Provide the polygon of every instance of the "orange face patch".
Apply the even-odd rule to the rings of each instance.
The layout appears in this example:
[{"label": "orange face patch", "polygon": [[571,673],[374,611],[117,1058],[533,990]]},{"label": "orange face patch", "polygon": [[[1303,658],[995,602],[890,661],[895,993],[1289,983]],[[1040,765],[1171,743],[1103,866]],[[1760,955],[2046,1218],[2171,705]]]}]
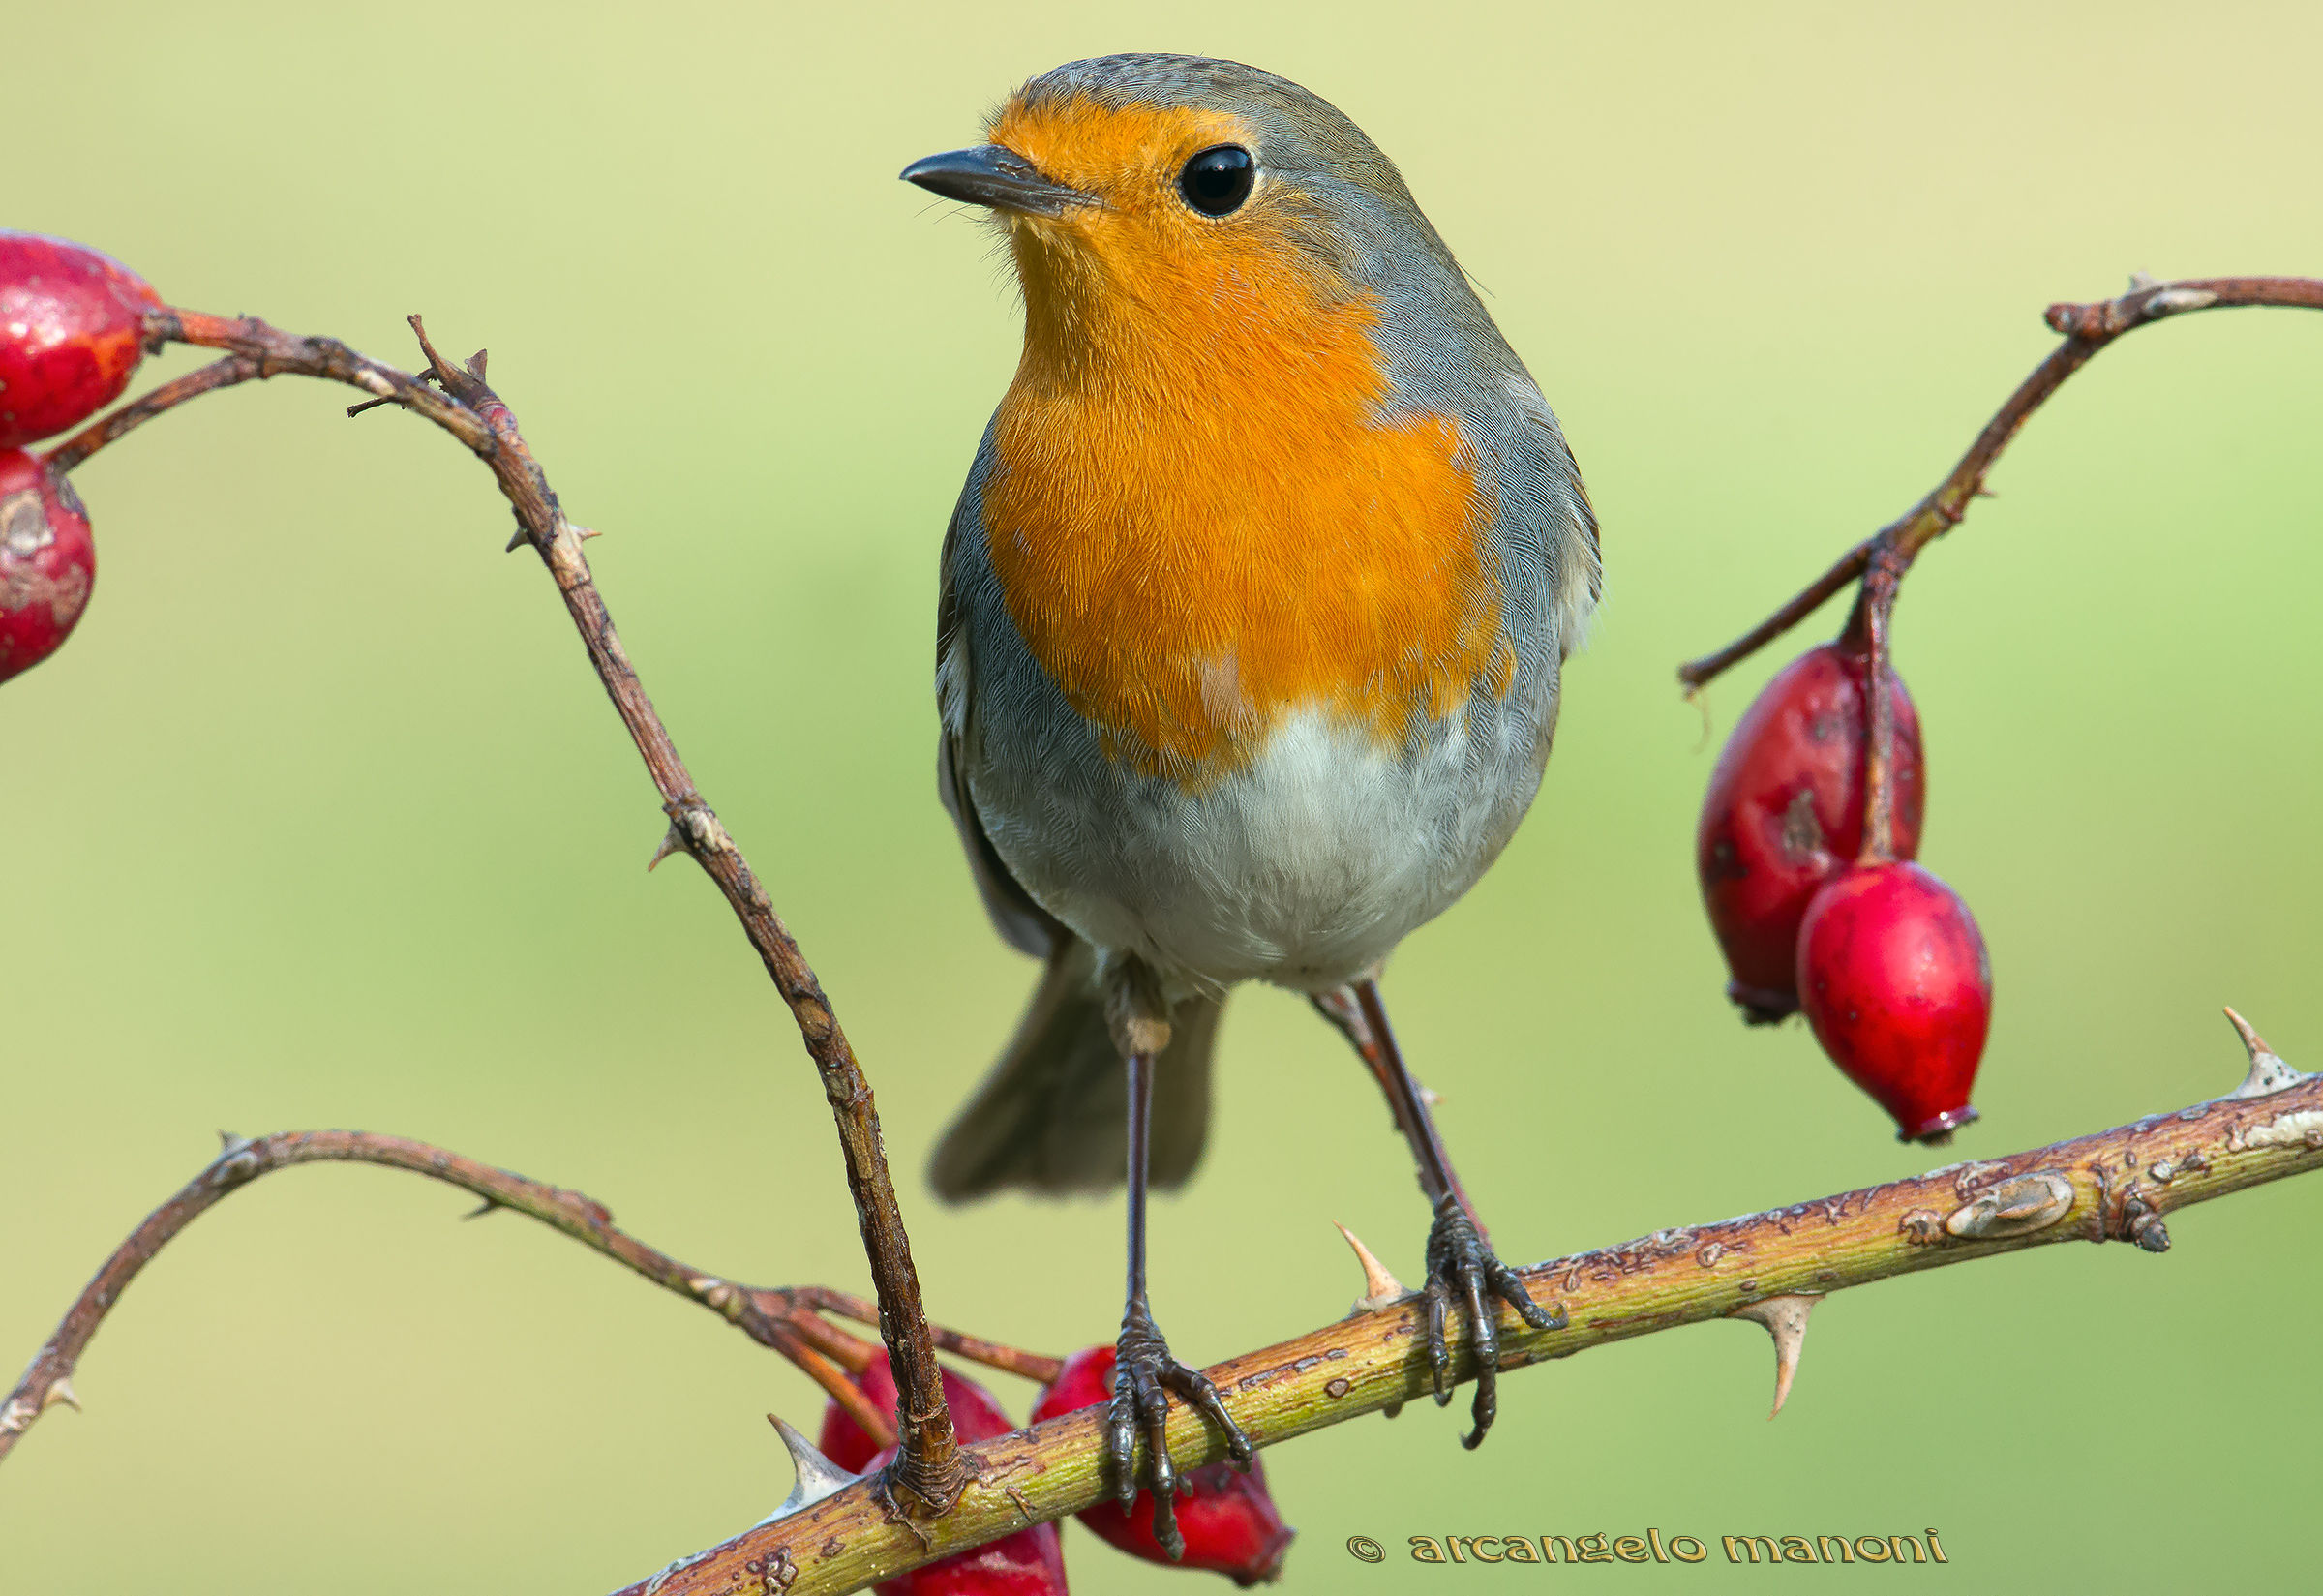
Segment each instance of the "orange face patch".
[{"label": "orange face patch", "polygon": [[991,132],[1049,177],[1101,197],[1060,218],[1010,218],[1026,307],[1025,353],[996,420],[996,462],[982,496],[991,557],[1019,632],[1074,708],[1105,731],[1112,755],[1151,772],[1208,781],[1240,766],[1286,710],[1316,706],[1392,744],[1418,714],[1454,711],[1479,679],[1504,693],[1515,662],[1498,630],[1500,591],[1480,528],[1490,511],[1450,419],[1426,415],[1374,423],[1387,389],[1372,298],[1338,279],[1294,234],[1315,226],[1263,177],[1248,204],[1223,220],[1200,216],[1176,198],[1176,173],[1196,151],[1251,136],[1220,113],[1071,101],[1031,113],[1012,105]]}]

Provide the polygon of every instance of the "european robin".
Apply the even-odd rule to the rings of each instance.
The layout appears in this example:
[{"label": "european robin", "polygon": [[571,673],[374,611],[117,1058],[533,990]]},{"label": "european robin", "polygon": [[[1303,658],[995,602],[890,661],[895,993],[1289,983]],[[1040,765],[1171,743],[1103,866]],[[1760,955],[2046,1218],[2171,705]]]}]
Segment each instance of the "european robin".
[{"label": "european robin", "polygon": [[935,1152],[933,1186],[954,1201],[1014,1186],[1053,1193],[1129,1184],[1129,1270],[1107,1441],[1117,1493],[1133,1500],[1140,1432],[1163,1543],[1175,1539],[1163,1425],[1173,1391],[1220,1426],[1238,1459],[1251,1448],[1207,1378],[1174,1359],[1150,1311],[1145,1278],[1146,1190],[1186,1181],[1205,1141],[1211,1053],[1227,989],[1257,979],[1308,994],[1365,1052],[1407,1138],[1434,1216],[1427,1246],[1430,1355],[1438,1402],[1450,1401],[1447,1316],[1465,1318],[1479,1373],[1470,1447],[1493,1422],[1500,1300],[1537,1328],[1558,1328],[1489,1248],[1390,1032],[1375,975],[1398,942],[1463,893],[1498,855],[1536,795],[1558,713],[1560,670],[1600,596],[1595,518],[1556,418],[1392,165],[1343,113],[1295,83],[1236,62],[1123,54],[1060,66],[1020,88],[991,121],[986,144],[917,161],[900,175],[936,195],[988,208],[1003,226],[1022,290],[1026,333],[1018,370],[985,431],[943,545],[936,679],[942,725],[938,779],[996,928],[1047,967],[1007,1052]]}]

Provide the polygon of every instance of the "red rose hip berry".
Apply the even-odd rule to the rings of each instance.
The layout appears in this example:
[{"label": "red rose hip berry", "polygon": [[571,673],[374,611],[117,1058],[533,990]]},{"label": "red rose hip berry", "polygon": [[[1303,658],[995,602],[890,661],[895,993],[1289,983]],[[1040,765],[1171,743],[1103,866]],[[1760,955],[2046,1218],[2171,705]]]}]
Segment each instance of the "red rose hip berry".
[{"label": "red rose hip berry", "polygon": [[0,450],[0,681],[38,665],[62,646],[85,609],[95,580],[95,551],[86,510],[65,475],[48,470],[38,458],[19,450]]},{"label": "red rose hip berry", "polygon": [[[1272,1581],[1280,1573],[1295,1529],[1284,1523],[1268,1491],[1261,1463],[1254,1459],[1247,1474],[1224,1460],[1184,1472],[1173,1499],[1177,1526],[1184,1540],[1185,1555],[1175,1566],[1222,1572],[1244,1586]],[[1111,1401],[1117,1352],[1110,1344],[1086,1348],[1068,1357],[1056,1381],[1043,1392],[1031,1412],[1034,1423]],[[1084,1524],[1117,1549],[1157,1563],[1173,1564],[1154,1532],[1154,1502],[1151,1491],[1140,1491],[1130,1512],[1108,1500],[1076,1515]]]},{"label": "red rose hip berry", "polygon": [[1978,1116],[1968,1101],[1990,1024],[1992,986],[1988,956],[1979,930],[1963,901],[1943,881],[1914,862],[1894,861],[1855,866],[1818,891],[1800,926],[1796,949],[1800,1002],[1821,1045],[1840,1069],[1897,1120],[1900,1139],[1938,1142]]},{"label": "red rose hip berry", "polygon": [[[1800,921],[1814,893],[1857,856],[1863,840],[1868,657],[1841,641],[1809,650],[1778,673],[1736,723],[1711,777],[1698,827],[1697,864],[1705,909],[1732,974],[1727,993],[1752,1023],[1772,1023],[1798,1007],[1795,964]],[[1899,678],[1888,674],[1896,721],[1893,775],[1894,855],[1907,859],[1916,855],[1925,799],[1918,718]]]},{"label": "red rose hip berry", "polygon": [[77,425],[119,397],[142,358],[143,315],[163,302],[142,279],[101,253],[71,242],[23,232],[0,230],[0,447],[14,448]]}]

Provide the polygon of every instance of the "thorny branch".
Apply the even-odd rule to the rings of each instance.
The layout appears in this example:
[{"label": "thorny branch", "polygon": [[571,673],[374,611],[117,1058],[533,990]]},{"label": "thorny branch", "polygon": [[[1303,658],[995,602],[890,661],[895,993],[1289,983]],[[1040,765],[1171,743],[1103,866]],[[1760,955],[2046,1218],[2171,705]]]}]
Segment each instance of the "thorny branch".
[{"label": "thorny branch", "polygon": [[[220,1156],[145,1220],[95,1275],[0,1409],[0,1458],[5,1458],[38,1416],[71,1390],[70,1379],[98,1327],[143,1267],[195,1219],[260,1175],[317,1161],[354,1161],[408,1170],[445,1182],[485,1200],[472,1218],[502,1208],[523,1213],[567,1234],[658,1284],[718,1312],[757,1341],[786,1353],[841,1401],[854,1388],[845,1371],[868,1363],[869,1345],[823,1324],[793,1293],[741,1287],[692,1269],[615,1228],[607,1208],[579,1192],[550,1187],[420,1142],[355,1131],[285,1132],[253,1140],[224,1134]],[[861,1423],[866,1404],[857,1391],[849,1411]]]},{"label": "thorny branch", "polygon": [[[1502,1369],[1517,1369],[1610,1342],[1723,1316],[1762,1323],[1776,1340],[1778,1410],[1790,1388],[1809,1310],[1832,1290],[2061,1240],[2127,1241],[2152,1253],[2168,1250],[2167,1212],[2323,1165],[2323,1078],[2294,1070],[2230,1009],[2251,1062],[2246,1081],[2224,1097],[2071,1141],[1709,1224],[1673,1229],[1519,1271],[1537,1301],[1554,1298],[1570,1328],[1545,1333],[1503,1319]],[[319,1161],[359,1161],[421,1173],[536,1219],[716,1313],[817,1373],[813,1360],[860,1370],[873,1349],[816,1315],[873,1316],[874,1305],[820,1287],[755,1289],[701,1273],[617,1229],[604,1206],[578,1192],[544,1185],[418,1142],[345,1130],[229,1138],[218,1159],[149,1217],[103,1267],[0,1408],[0,1458],[50,1404],[79,1405],[68,1379],[98,1325],[143,1265],[200,1213],[265,1172]],[[971,1480],[950,1513],[928,1524],[899,1518],[875,1481],[857,1481],[627,1587],[620,1596],[813,1596],[851,1591],[1040,1521],[1058,1519],[1107,1496],[1100,1411],[1090,1409],[964,1450]],[[1365,1269],[1365,1296],[1345,1319],[1208,1370],[1252,1440],[1263,1447],[1413,1400],[1430,1390],[1420,1305],[1350,1236]],[[938,1328],[931,1335],[950,1351],[1039,1381],[1054,1379],[1056,1362]],[[1216,1432],[1181,1407],[1170,1417],[1169,1452],[1182,1470],[1223,1457]],[[885,1418],[861,1411],[860,1393],[849,1410],[875,1436]],[[1456,1378],[1474,1374],[1464,1343],[1456,1349]]]},{"label": "thorny branch", "polygon": [[[316,1162],[358,1162],[423,1174],[484,1199],[470,1219],[502,1209],[527,1215],[625,1266],[649,1280],[713,1311],[757,1341],[781,1353],[809,1374],[882,1448],[894,1442],[892,1416],[872,1407],[853,1378],[878,1356],[878,1348],[822,1319],[823,1313],[876,1324],[876,1308],[862,1299],[819,1286],[762,1288],[739,1284],[695,1269],[618,1229],[605,1206],[583,1193],[540,1183],[422,1142],[357,1131],[326,1130],[278,1133],[251,1140],[225,1134],[219,1157],[145,1220],[97,1273],[0,1407],[0,1460],[5,1458],[35,1420],[56,1401],[78,1406],[70,1379],[99,1326],[142,1268],[199,1215],[263,1174]],[[937,1344],[964,1358],[1042,1382],[1055,1379],[1060,1361],[931,1326]]]},{"label": "thorny branch", "polygon": [[[2248,1078],[2228,1096],[2067,1142],[1705,1225],[1662,1230],[1636,1241],[1520,1270],[1534,1300],[1562,1312],[1569,1329],[1536,1332],[1504,1310],[1500,1328],[1502,1371],[1627,1339],[1724,1317],[1759,1321],[1776,1338],[1778,1400],[1789,1388],[1808,1308],[1831,1291],[2063,1240],[2127,1241],[2152,1253],[2168,1249],[2167,1212],[2323,1165],[2323,1078],[2292,1070],[2231,1012],[2251,1055]],[[1037,1521],[1056,1519],[1104,1499],[1102,1409],[1089,1409],[967,1448],[975,1478],[951,1513],[928,1526],[897,1523],[866,1483],[813,1500],[624,1589],[619,1596],[827,1596],[856,1590]],[[1419,1297],[1379,1302],[1395,1286],[1374,1264],[1366,1267],[1367,1301],[1339,1322],[1208,1370],[1237,1421],[1261,1447],[1425,1397],[1431,1390]],[[1221,1434],[1181,1406],[1171,1409],[1169,1451],[1181,1472],[1226,1457]],[[1456,1376],[1473,1377],[1464,1339],[1456,1350]]]},{"label": "thorny branch", "polygon": [[626,655],[580,546],[590,533],[567,520],[507,407],[485,381],[486,355],[456,365],[435,349],[418,316],[409,318],[429,366],[418,377],[362,356],[335,339],[288,335],[261,321],[165,309],[148,314],[145,331],[148,346],[178,342],[228,351],[226,358],[169,384],[75,436],[51,454],[58,465],[76,466],[137,424],[200,394],[255,377],[298,374],[343,382],[427,418],[458,438],[490,467],[519,524],[510,549],[529,543],[549,569],[611,700],[649,768],[670,822],[661,856],[682,848],[718,885],[790,1009],[817,1069],[838,1129],[848,1180],[878,1297],[878,1316],[901,1390],[898,1453],[888,1483],[899,1509],[916,1517],[947,1510],[965,1479],[896,1195],[888,1168],[873,1094],[817,978],[743,857],[698,790]]},{"label": "thorny branch", "polygon": [[2065,381],[2121,335],[2172,316],[2201,310],[2261,305],[2323,309],[2323,280],[2253,277],[2188,280],[2165,284],[2139,275],[2123,297],[2096,304],[2051,304],[2043,318],[2064,339],[2018,386],[1978,435],[1949,474],[1912,510],[1859,544],[1760,624],[1724,648],[1679,666],[1677,676],[1689,696],[1734,665],[1802,621],[1853,581],[1861,584],[1845,636],[1869,653],[1863,861],[1882,862],[1892,858],[1892,772],[1895,719],[1888,672],[1891,616],[1903,578],[1920,552],[1962,521],[1973,498],[1987,494],[1984,481],[2000,456],[2028,419]]},{"label": "thorny branch", "polygon": [[2044,318],[2064,340],[2021,383],[1990,420],[1947,476],[1908,513],[1847,552],[1838,561],[1764,621],[1725,647],[1678,667],[1678,681],[1691,693],[1800,622],[1851,583],[1864,576],[1876,552],[1889,548],[1900,559],[1898,576],[1926,546],[1961,522],[1995,463],[2025,422],[2072,375],[2122,334],[2178,314],[2252,305],[2323,309],[2323,279],[2241,277],[2161,283],[2139,277],[2127,294],[2105,303],[2050,305]]}]

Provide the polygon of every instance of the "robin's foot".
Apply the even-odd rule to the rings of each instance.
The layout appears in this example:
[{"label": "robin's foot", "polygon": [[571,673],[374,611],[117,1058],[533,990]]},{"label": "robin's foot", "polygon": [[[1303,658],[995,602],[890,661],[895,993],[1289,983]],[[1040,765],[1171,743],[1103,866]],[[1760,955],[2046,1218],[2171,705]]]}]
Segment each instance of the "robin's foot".
[{"label": "robin's foot", "polygon": [[1457,1304],[1468,1320],[1478,1380],[1472,1410],[1475,1428],[1462,1443],[1471,1450],[1480,1444],[1496,1414],[1496,1377],[1499,1367],[1498,1310],[1503,1300],[1531,1327],[1543,1330],[1564,1329],[1567,1321],[1561,1310],[1553,1315],[1534,1304],[1519,1276],[1497,1259],[1456,1195],[1448,1194],[1438,1204],[1427,1246],[1427,1335],[1434,1396],[1439,1406],[1448,1405],[1452,1397],[1450,1349],[1446,1332],[1448,1314]]},{"label": "robin's foot", "polygon": [[[1142,1299],[1130,1303],[1117,1343],[1114,1395],[1108,1413],[1107,1445],[1118,1502],[1126,1513],[1131,1508],[1141,1483],[1151,1486],[1155,1507],[1153,1526],[1157,1539],[1173,1559],[1183,1556],[1183,1541],[1175,1522],[1173,1499],[1178,1484],[1164,1439],[1169,1392],[1177,1395],[1223,1431],[1235,1461],[1247,1467],[1254,1454],[1248,1437],[1227,1413],[1216,1386],[1200,1371],[1176,1361]],[[1141,1430],[1146,1441],[1151,1481],[1140,1482],[1135,1465],[1135,1443]]]}]

